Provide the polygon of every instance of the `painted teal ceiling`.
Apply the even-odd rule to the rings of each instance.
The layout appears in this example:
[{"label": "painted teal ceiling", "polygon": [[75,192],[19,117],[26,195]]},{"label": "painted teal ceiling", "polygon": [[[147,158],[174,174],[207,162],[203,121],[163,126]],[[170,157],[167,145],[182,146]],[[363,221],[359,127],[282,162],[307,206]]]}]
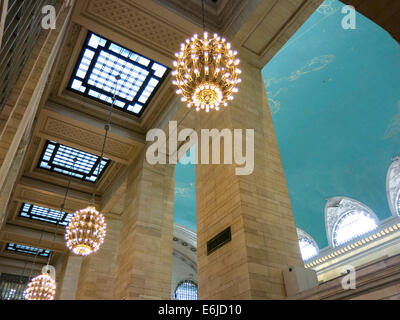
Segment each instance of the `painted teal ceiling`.
[{"label": "painted teal ceiling", "polygon": [[[195,164],[186,164],[178,163],[175,168],[175,184],[174,207],[174,223],[182,225],[195,231],[197,230],[196,221],[196,179]],[[194,157],[195,150],[194,148],[186,155]],[[194,163],[194,159],[193,157],[191,162]]]},{"label": "painted teal ceiling", "polygon": [[[328,245],[325,230],[324,215],[325,199],[336,196],[346,196],[362,202],[371,208],[381,220],[390,216],[386,195],[386,174],[392,158],[400,153],[400,47],[386,32],[369,20],[357,14],[357,30],[344,30],[340,24],[344,16],[341,12],[343,4],[335,0],[327,0],[271,61],[264,69],[263,73],[295,218],[297,226],[312,235],[321,249]],[[175,191],[174,222],[196,231],[196,208],[195,165],[177,164],[175,174]]]},{"label": "painted teal ceiling", "polygon": [[391,215],[386,196],[386,175],[392,158],[400,154],[400,46],[381,28],[361,15],[356,15],[356,30],[343,30],[341,21],[346,16],[341,11],[343,4],[336,0],[327,0],[268,64],[262,72],[269,100],[296,223],[298,227],[310,234],[322,248],[328,245],[325,231],[324,214],[326,199],[335,196],[345,196],[358,200],[372,209],[381,220]]}]

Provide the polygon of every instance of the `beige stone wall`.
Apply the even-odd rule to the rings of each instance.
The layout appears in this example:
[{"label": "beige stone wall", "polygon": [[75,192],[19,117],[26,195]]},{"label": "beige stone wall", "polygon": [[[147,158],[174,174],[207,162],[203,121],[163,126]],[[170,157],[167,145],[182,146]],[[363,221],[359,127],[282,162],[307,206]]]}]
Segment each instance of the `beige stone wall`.
[{"label": "beige stone wall", "polygon": [[[224,111],[207,114],[203,113],[198,114],[198,128],[239,129],[255,129],[255,155],[254,172],[247,176],[235,176],[235,165],[198,165],[196,170],[197,180],[198,269],[199,285],[199,299],[281,299],[286,296],[281,269],[290,265],[302,265],[299,249],[295,225],[275,134],[260,70],[252,65],[242,62],[243,82],[240,86],[240,92]],[[229,226],[232,227],[232,242],[207,257],[206,242]]]},{"label": "beige stone wall", "polygon": [[171,290],[173,219],[174,179],[174,167],[166,165],[149,166],[143,155],[136,163],[136,167],[132,170],[128,179],[128,189],[125,196],[126,208],[122,217],[122,226],[118,254],[116,274],[116,288],[114,296],[117,299],[169,299]]},{"label": "beige stone wall", "polygon": [[75,300],[80,277],[80,273],[83,260],[83,257],[75,256],[71,254],[71,255],[64,257],[63,266],[57,265],[55,267],[59,274],[57,274],[57,281],[56,300]]},{"label": "beige stone wall", "polygon": [[121,220],[117,217],[112,217],[106,216],[107,232],[105,240],[99,251],[87,257],[84,257],[82,262],[76,296],[76,300],[109,300],[113,298],[113,293],[115,282],[115,268],[118,246],[120,238]]}]

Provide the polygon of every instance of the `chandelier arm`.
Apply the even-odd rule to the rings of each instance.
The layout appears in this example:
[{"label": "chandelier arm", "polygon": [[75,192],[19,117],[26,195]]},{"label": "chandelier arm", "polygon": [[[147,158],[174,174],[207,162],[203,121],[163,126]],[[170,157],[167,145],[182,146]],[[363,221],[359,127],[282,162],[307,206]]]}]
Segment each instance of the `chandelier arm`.
[{"label": "chandelier arm", "polygon": [[[72,179],[72,172],[74,171],[76,162],[78,161],[77,157],[75,157],[73,161],[67,187],[65,195],[60,209],[61,213],[63,212],[65,208],[66,202],[70,188],[71,183]],[[49,267],[51,259],[54,254],[53,252],[55,247],[56,236],[58,231],[59,221],[56,225],[56,228],[53,239],[53,247],[51,251],[50,252],[47,263],[47,267],[48,265]]]}]

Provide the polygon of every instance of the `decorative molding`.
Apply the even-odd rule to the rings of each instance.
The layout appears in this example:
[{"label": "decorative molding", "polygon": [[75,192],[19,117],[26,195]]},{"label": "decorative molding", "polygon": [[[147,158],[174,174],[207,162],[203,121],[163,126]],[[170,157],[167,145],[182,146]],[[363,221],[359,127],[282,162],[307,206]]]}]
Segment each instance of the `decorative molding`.
[{"label": "decorative molding", "polygon": [[[76,145],[85,147],[90,150],[89,152],[98,154],[101,150],[104,139],[104,134],[99,134],[92,131],[49,116],[45,121],[40,131],[40,134],[48,135],[57,139],[67,140]],[[105,156],[110,158],[115,161],[123,163],[127,165],[130,159],[130,155],[134,152],[135,148],[133,145],[121,142],[113,138],[109,137],[105,149]],[[61,141],[55,141],[61,143]]]},{"label": "decorative molding", "polygon": [[346,244],[336,248],[330,247],[324,249],[320,251],[319,255],[307,263],[304,267],[316,270],[319,275],[343,265],[350,264],[359,259],[367,256],[371,254],[378,253],[391,246],[395,243],[400,244],[400,217],[391,217],[384,222],[379,228],[372,233],[362,236]]},{"label": "decorative molding", "polygon": [[[52,209],[59,210],[63,202],[63,195],[48,194],[39,190],[33,190],[28,188],[24,188],[22,185],[18,185],[16,192],[13,199],[20,202],[24,202],[40,206],[48,207]],[[65,207],[65,211],[70,212],[74,212],[77,210],[82,209],[83,204],[87,204],[87,201],[81,200],[83,201],[74,200],[69,197],[66,202]],[[19,207],[16,208],[19,210]]]},{"label": "decorative molding", "polygon": [[316,242],[313,238],[312,236],[311,236],[306,232],[301,229],[297,228],[296,229],[298,236],[299,241],[304,238],[305,238],[312,242],[312,244],[316,247],[318,252],[319,252],[319,248]]},{"label": "decorative molding", "polygon": [[173,256],[177,257],[179,260],[186,264],[197,274],[197,268],[196,264],[193,260],[189,258],[181,252],[175,249],[173,249]]},{"label": "decorative molding", "polygon": [[398,207],[398,203],[400,195],[400,157],[395,157],[387,172],[386,185],[387,198],[392,215],[396,217],[400,216],[399,208]]},{"label": "decorative molding", "polygon": [[58,92],[62,92],[63,81],[66,76],[70,77],[71,75],[67,72],[69,64],[76,62],[71,60],[76,60],[74,54],[75,47],[80,44],[79,37],[81,34],[83,28],[79,25],[72,22],[70,27],[58,56],[56,63],[57,68],[56,69],[52,79],[52,89],[51,96],[57,96]]},{"label": "decorative molding", "polygon": [[336,224],[342,216],[350,211],[355,210],[360,210],[369,213],[376,221],[379,225],[379,220],[375,213],[368,207],[360,202],[350,198],[344,197],[334,197],[329,199],[328,198],[325,208],[325,221],[326,233],[328,240],[329,246],[333,247],[333,231]]},{"label": "decorative molding", "polygon": [[197,234],[188,228],[178,224],[174,224],[174,229],[173,233],[174,237],[175,238],[179,240],[182,239],[183,242],[188,244],[192,247],[197,248]]},{"label": "decorative molding", "polygon": [[180,45],[188,35],[165,21],[162,17],[158,17],[155,12],[151,15],[142,8],[138,8],[133,1],[113,0],[98,0],[94,1],[89,1],[85,14],[91,16],[97,20],[114,27],[121,31],[123,30],[134,38],[163,52],[167,51],[171,57],[179,49]]}]

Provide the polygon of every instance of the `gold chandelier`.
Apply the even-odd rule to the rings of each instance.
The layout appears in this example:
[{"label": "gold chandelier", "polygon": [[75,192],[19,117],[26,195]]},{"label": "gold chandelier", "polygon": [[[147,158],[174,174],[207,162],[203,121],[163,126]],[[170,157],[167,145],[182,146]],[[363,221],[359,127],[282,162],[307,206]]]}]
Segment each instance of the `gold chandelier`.
[{"label": "gold chandelier", "polygon": [[204,110],[207,112],[214,109],[219,110],[221,106],[227,106],[229,100],[234,100],[234,93],[238,92],[237,85],[242,81],[239,77],[242,71],[238,68],[240,61],[237,57],[237,51],[231,49],[231,44],[217,34],[209,38],[209,33],[205,31],[202,39],[196,34],[181,45],[181,51],[175,54],[177,60],[173,62],[175,69],[173,72],[175,79],[172,83],[178,87],[176,93],[182,96],[181,100],[187,103],[188,108],[196,107],[196,111]]},{"label": "gold chandelier", "polygon": [[[55,272],[54,267],[49,266],[45,266],[42,270],[42,274],[32,279],[32,281],[28,285],[24,293],[24,298],[27,300],[54,300],[56,291]],[[53,276],[49,275],[53,272]]]},{"label": "gold chandelier", "polygon": [[219,110],[221,106],[227,106],[229,101],[234,99],[234,94],[238,92],[237,85],[242,81],[239,77],[242,71],[238,68],[240,61],[237,57],[237,51],[232,49],[231,44],[217,34],[211,36],[206,32],[205,13],[205,0],[202,0],[203,32],[203,36],[201,39],[196,33],[192,38],[181,44],[181,48],[180,52],[175,53],[177,60],[173,62],[175,69],[173,72],[174,79],[172,83],[178,87],[176,93],[182,96],[181,101],[186,102],[189,108],[195,107],[197,111],[204,110],[208,112],[211,110]]},{"label": "gold chandelier", "polygon": [[67,246],[75,255],[86,256],[97,251],[104,241],[106,233],[106,223],[103,215],[96,210],[94,206],[90,206],[85,209],[80,210],[75,213],[72,218],[66,229],[65,238]]}]

